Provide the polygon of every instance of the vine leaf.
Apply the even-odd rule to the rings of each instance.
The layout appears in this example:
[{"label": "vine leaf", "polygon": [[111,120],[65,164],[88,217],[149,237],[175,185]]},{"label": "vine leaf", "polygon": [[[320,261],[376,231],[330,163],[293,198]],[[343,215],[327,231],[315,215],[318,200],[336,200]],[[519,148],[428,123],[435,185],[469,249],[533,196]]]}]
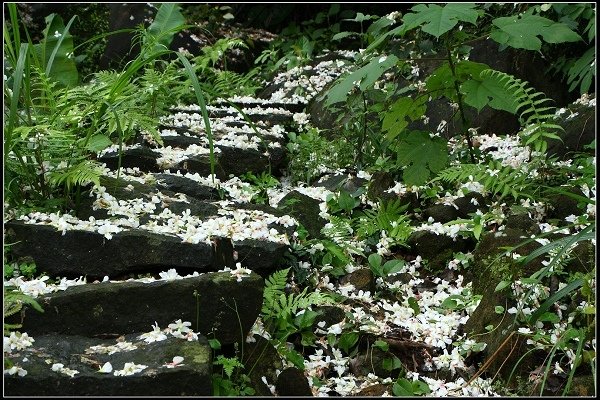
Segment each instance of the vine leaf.
[{"label": "vine leaf", "polygon": [[328,106],[340,102],[346,101],[349,93],[357,82],[362,91],[373,84],[389,69],[399,61],[397,57],[393,55],[389,55],[380,58],[374,57],[369,63],[341,79],[328,91],[325,105]]},{"label": "vine leaf", "polygon": [[409,13],[404,16],[404,32],[413,29],[422,25],[422,30],[438,38],[443,34],[449,31],[453,28],[460,22],[467,22],[475,25],[478,17],[482,14],[482,10],[476,10],[477,4],[450,3],[442,7],[436,4],[427,5],[423,4],[416,5],[410,9],[414,13]]},{"label": "vine leaf", "polygon": [[570,29],[566,24],[559,22],[555,22],[549,19],[539,16],[526,14],[521,16],[516,15],[512,16],[496,18],[491,22],[498,28],[491,32],[490,37],[501,45],[528,50],[540,50],[542,43],[538,36],[540,36],[548,43],[553,43],[574,42],[583,40],[580,35]]},{"label": "vine leaf", "polygon": [[431,92],[432,98],[436,98],[444,96],[457,102],[454,84],[455,79],[461,82],[477,77],[484,70],[489,69],[488,65],[481,63],[474,62],[466,60],[461,60],[454,65],[455,73],[453,74],[448,62],[446,62],[434,71],[432,73],[426,80],[426,87],[429,92]]},{"label": "vine leaf", "polygon": [[423,96],[422,96],[414,100],[408,97],[401,98],[391,105],[390,109],[384,115],[382,123],[382,130],[387,132],[386,139],[390,141],[400,134],[408,125],[408,118],[413,121],[414,121],[421,117],[426,111],[425,101],[428,100]]},{"label": "vine leaf", "polygon": [[517,110],[514,99],[501,83],[496,79],[491,79],[485,78],[481,80],[470,79],[462,84],[460,89],[463,94],[465,103],[476,108],[479,112],[486,104],[495,109],[502,110],[515,114]]},{"label": "vine leaf", "polygon": [[422,185],[427,181],[431,173],[436,173],[444,168],[448,160],[447,141],[440,137],[435,137],[431,138],[428,132],[418,131],[412,131],[404,136],[398,147],[397,157],[400,164],[406,166],[403,175],[403,179],[407,185]]}]

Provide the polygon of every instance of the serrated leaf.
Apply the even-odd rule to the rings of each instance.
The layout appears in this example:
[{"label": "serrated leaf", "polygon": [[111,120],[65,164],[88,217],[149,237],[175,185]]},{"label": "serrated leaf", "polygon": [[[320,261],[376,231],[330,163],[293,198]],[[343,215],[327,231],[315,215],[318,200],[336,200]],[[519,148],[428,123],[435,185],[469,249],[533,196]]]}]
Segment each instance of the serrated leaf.
[{"label": "serrated leaf", "polygon": [[501,44],[517,48],[529,50],[540,50],[542,42],[537,36],[541,36],[547,43],[552,43],[575,42],[583,39],[573,31],[565,23],[556,22],[541,16],[525,14],[496,18],[491,22],[498,28],[491,32],[489,37]]},{"label": "serrated leaf", "polygon": [[398,162],[406,167],[403,173],[403,178],[406,184],[419,186],[426,182],[431,172],[437,172],[444,168],[448,159],[447,143],[445,139],[438,137],[431,138],[427,132],[417,131],[411,131],[408,135],[404,136],[401,142],[399,143],[397,152]]},{"label": "serrated leaf", "polygon": [[411,8],[412,13],[406,14],[403,19],[405,31],[421,26],[423,31],[439,38],[439,37],[453,28],[460,22],[467,22],[474,25],[483,11],[475,9],[479,6],[474,4],[450,3],[443,6],[432,4],[428,5],[420,4]]},{"label": "serrated leaf", "polygon": [[474,62],[466,60],[461,60],[455,64],[453,73],[447,61],[436,69],[425,81],[427,90],[431,92],[433,99],[444,96],[456,101],[456,92],[454,84],[455,80],[462,82],[479,77],[482,71],[489,69],[488,65],[481,63]]},{"label": "serrated leaf", "polygon": [[405,97],[399,99],[391,105],[388,111],[384,115],[382,123],[382,130],[387,132],[386,139],[390,141],[394,139],[408,126],[409,120],[414,121],[420,118],[426,112],[425,97],[421,97],[415,100],[409,97]]},{"label": "serrated leaf", "polygon": [[465,82],[461,85],[460,90],[463,94],[465,103],[476,108],[479,112],[486,105],[498,110],[503,110],[515,114],[516,112],[516,103],[510,93],[499,83],[497,79],[490,79],[486,77],[481,80],[476,80],[472,79]]},{"label": "serrated leaf", "polygon": [[325,105],[329,106],[336,103],[346,101],[350,91],[358,84],[362,90],[370,86],[382,76],[384,72],[393,66],[398,62],[398,58],[392,54],[384,58],[375,57],[366,65],[346,76],[339,79],[339,81],[327,92],[326,97]]}]

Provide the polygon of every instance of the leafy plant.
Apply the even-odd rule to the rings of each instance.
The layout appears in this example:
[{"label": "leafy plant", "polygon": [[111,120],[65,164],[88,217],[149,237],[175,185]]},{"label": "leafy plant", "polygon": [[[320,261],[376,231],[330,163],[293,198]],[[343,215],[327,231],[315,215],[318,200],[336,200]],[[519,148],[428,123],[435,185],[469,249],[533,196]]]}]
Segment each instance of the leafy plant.
[{"label": "leafy plant", "polygon": [[331,297],[326,294],[319,292],[308,292],[308,287],[298,294],[286,294],[285,290],[289,268],[275,272],[266,279],[263,297],[263,305],[261,311],[261,315],[266,325],[272,326],[273,331],[279,338],[284,339],[296,330],[292,321],[296,313],[313,305],[328,303],[332,302]]},{"label": "leafy plant", "polygon": [[465,182],[472,179],[473,181],[482,183],[486,190],[502,199],[508,195],[512,195],[515,200],[521,197],[529,198],[534,196],[536,187],[527,173],[513,168],[509,166],[502,166],[501,162],[497,161],[491,161],[487,164],[463,164],[447,168],[439,172],[437,177],[432,181],[443,181],[451,183],[458,182]]},{"label": "leafy plant", "polygon": [[221,374],[213,374],[213,396],[252,396],[255,394],[255,390],[250,386],[250,379],[246,374],[241,372],[244,370],[244,366],[237,357],[226,357],[220,354],[213,362],[213,366],[221,366]]},{"label": "leafy plant", "polygon": [[256,202],[258,204],[269,204],[268,188],[269,189],[279,186],[279,181],[267,172],[263,172],[257,176],[252,173],[253,172],[249,172],[241,176],[242,180],[250,182],[257,190],[257,193],[252,197],[252,201]]},{"label": "leafy plant", "polygon": [[[44,311],[37,301],[32,297],[23,293],[15,288],[4,286],[3,299],[4,302],[3,307],[3,315],[5,319],[18,313],[23,309],[23,305],[28,305],[37,311],[43,313]],[[9,323],[4,320],[4,335],[9,335],[11,330],[22,328],[22,323]]]},{"label": "leafy plant", "polygon": [[387,261],[382,266],[383,258],[378,254],[370,254],[368,260],[369,266],[374,275],[380,277],[384,278],[390,274],[400,271],[405,264],[403,260],[396,259]]}]

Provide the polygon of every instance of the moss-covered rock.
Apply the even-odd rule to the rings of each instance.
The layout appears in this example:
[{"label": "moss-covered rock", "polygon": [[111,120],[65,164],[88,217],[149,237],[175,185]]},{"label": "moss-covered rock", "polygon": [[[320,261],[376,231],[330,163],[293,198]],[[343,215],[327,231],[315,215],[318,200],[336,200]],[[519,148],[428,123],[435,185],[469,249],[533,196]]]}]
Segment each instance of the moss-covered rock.
[{"label": "moss-covered rock", "polygon": [[[204,274],[196,277],[166,281],[162,280],[150,283],[132,282],[112,283],[108,282],[70,287],[66,290],[39,297],[38,302],[46,312],[42,313],[27,309],[24,320],[23,330],[33,335],[51,333],[89,336],[110,333],[124,334],[148,330],[155,321],[161,326],[165,326],[179,319],[191,322],[194,330],[198,329],[203,335],[212,335],[224,344],[233,343],[246,335],[258,316],[262,303],[263,279],[255,273],[239,281],[229,272]],[[194,296],[194,292],[199,293],[198,297]]]},{"label": "moss-covered rock", "polygon": [[[198,341],[189,341],[169,335],[166,340],[150,343],[146,343],[138,338],[141,332],[123,336],[119,340],[91,338],[74,335],[53,335],[35,336],[34,345],[10,356],[11,361],[27,370],[27,376],[4,375],[5,394],[12,396],[206,396],[212,395],[212,357],[211,350],[205,337],[199,336]],[[120,351],[110,354],[94,351],[93,346],[114,346],[120,341],[133,344],[135,349],[128,351]],[[115,376],[114,371],[120,370],[129,362],[147,366],[142,371],[129,376]],[[67,368],[78,371],[73,377],[51,370],[53,363],[61,363]],[[99,373],[98,371],[106,362],[110,362],[113,368],[113,373]],[[179,365],[172,368],[165,367],[177,356],[185,358]],[[29,360],[25,363],[21,362],[24,356]]]},{"label": "moss-covered rock", "polygon": [[[486,343],[484,356],[493,358],[488,370],[494,375],[501,367],[501,376],[507,376],[520,357],[526,352],[524,337],[512,332],[517,329],[513,324],[515,315],[498,313],[494,310],[496,306],[502,306],[506,310],[515,305],[515,301],[507,294],[510,289],[496,292],[495,287],[503,280],[513,281],[524,277],[528,277],[540,268],[543,257],[538,257],[525,266],[519,264],[510,256],[504,256],[505,247],[512,247],[522,243],[529,238],[529,234],[521,230],[508,228],[500,232],[484,234],[473,254],[472,270],[473,276],[472,286],[474,294],[482,295],[482,300],[463,328],[468,335],[477,335],[477,341]],[[526,255],[542,245],[534,241],[525,245],[516,250],[519,255]],[[534,364],[534,354],[521,361],[519,370],[525,370]],[[493,326],[493,331],[485,328],[489,326]]]},{"label": "moss-covered rock", "polygon": [[321,230],[325,225],[327,221],[319,216],[320,210],[320,201],[296,191],[291,191],[280,200],[278,208],[292,216],[301,223],[308,232],[311,238],[315,238],[319,239],[323,237]]}]

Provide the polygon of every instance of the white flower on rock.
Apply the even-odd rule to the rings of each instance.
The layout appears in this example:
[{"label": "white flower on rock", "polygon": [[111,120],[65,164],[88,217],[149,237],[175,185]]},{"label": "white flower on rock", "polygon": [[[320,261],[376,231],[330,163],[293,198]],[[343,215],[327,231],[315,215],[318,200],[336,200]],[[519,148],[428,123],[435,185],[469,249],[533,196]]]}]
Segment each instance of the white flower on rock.
[{"label": "white flower on rock", "polygon": [[51,366],[52,371],[64,374],[68,376],[73,377],[77,374],[79,373],[79,371],[65,367],[64,368],[64,364],[60,363],[55,363]]},{"label": "white flower on rock", "polygon": [[99,370],[98,372],[101,373],[111,373],[113,370],[113,368],[110,362],[106,362]]},{"label": "white flower on rock", "polygon": [[136,364],[132,362],[129,362],[125,363],[124,368],[121,370],[114,371],[114,376],[129,376],[140,372],[147,368],[147,366],[146,365]]},{"label": "white flower on rock", "polygon": [[151,343],[159,341],[162,341],[167,339],[167,335],[162,332],[158,325],[156,321],[155,320],[155,325],[153,325],[153,330],[150,332],[142,334],[143,335],[138,336],[138,339],[142,339],[147,343]]}]

